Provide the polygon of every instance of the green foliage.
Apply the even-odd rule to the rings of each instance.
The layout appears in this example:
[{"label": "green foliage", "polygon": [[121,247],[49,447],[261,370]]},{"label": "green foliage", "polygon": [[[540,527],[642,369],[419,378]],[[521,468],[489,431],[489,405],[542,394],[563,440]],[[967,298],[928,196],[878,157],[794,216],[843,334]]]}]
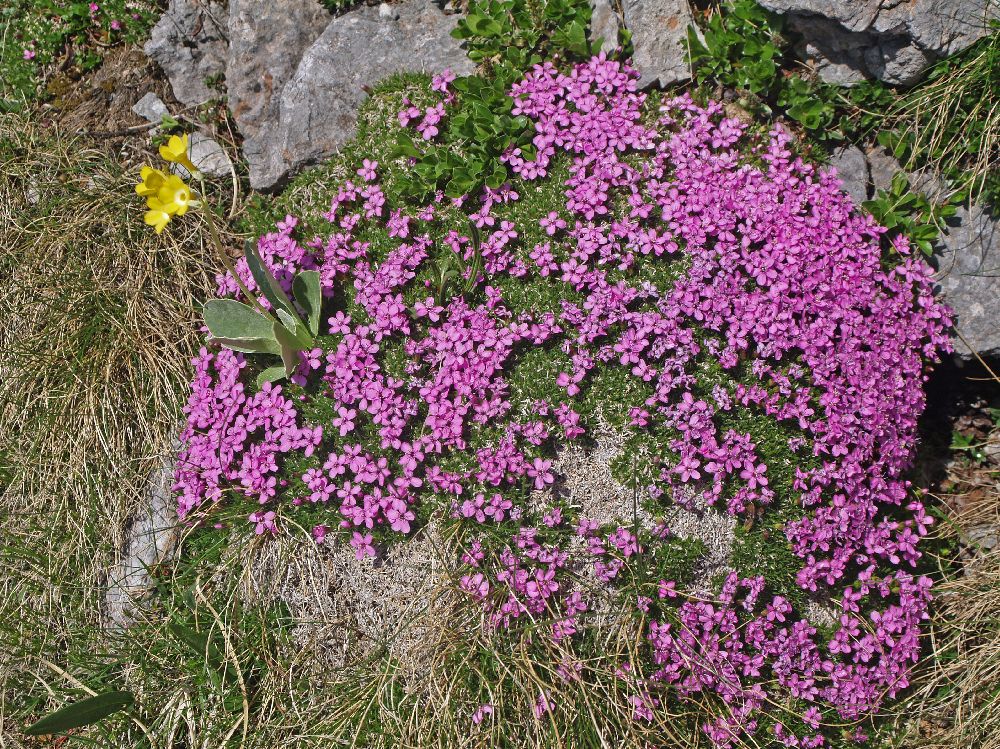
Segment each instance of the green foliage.
[{"label": "green foliage", "polygon": [[592,10],[585,0],[471,0],[466,16],[460,20],[452,35],[467,42],[469,59],[484,66],[490,74],[501,68],[507,75],[524,71],[542,60],[558,56],[586,57],[591,53],[586,34]]},{"label": "green foliage", "polygon": [[533,65],[545,59],[577,59],[589,56],[591,47],[586,36],[592,10],[587,0],[472,0],[466,16],[459,21],[451,35],[465,41],[470,59],[482,66],[482,75],[457,78],[452,85],[456,99],[449,107],[438,138],[432,143],[416,142],[407,134],[400,134],[394,155],[416,159],[413,169],[401,177],[401,185],[406,195],[424,197],[441,188],[451,197],[472,193],[486,186],[497,188],[510,177],[499,156],[510,146],[519,147],[527,158],[532,158],[531,131],[527,117],[512,115],[513,100],[507,94],[511,84]]},{"label": "green foliage", "polygon": [[939,237],[943,220],[954,215],[958,206],[964,202],[967,196],[964,192],[957,192],[941,203],[932,203],[925,194],[913,191],[906,175],[901,172],[895,175],[888,190],[879,190],[873,199],[862,203],[862,207],[872,215],[877,222],[889,230],[888,237],[900,233],[905,235],[927,255],[933,254],[935,243]]},{"label": "green foliage", "polygon": [[[252,243],[248,243],[246,253],[247,262],[258,288],[272,306],[274,316],[265,312],[233,299],[212,299],[204,304],[204,318],[213,340],[232,350],[247,353],[280,355],[283,366],[266,368],[258,379],[258,385],[292,375],[299,362],[298,353],[311,348],[318,333],[322,300],[319,273],[315,271],[303,271],[295,276],[292,286],[294,303],[264,264]],[[301,315],[295,303],[302,311]]]},{"label": "green foliage", "polygon": [[868,111],[860,117],[859,125],[863,132],[879,131],[880,140],[890,137],[892,145],[887,144],[906,168],[931,168],[961,189],[967,189],[973,197],[981,196],[994,205],[1000,196],[1000,52],[1000,24],[994,23],[995,31],[960,53],[940,61],[930,68],[924,80],[910,90],[898,94],[884,85],[870,85]]},{"label": "green foliage", "polygon": [[127,691],[113,691],[80,700],[64,707],[44,717],[25,729],[24,733],[29,736],[36,736],[62,733],[72,729],[94,724],[115,713],[131,706],[134,702],[134,695]]},{"label": "green foliage", "polygon": [[108,47],[121,43],[142,41],[155,20],[161,3],[156,0],[97,0],[97,11],[91,11],[90,0],[6,0],[0,8],[0,110],[14,106],[21,99],[31,100],[45,96],[42,88],[46,70],[58,63],[62,70],[81,72],[93,69],[99,65]]},{"label": "green foliage", "polygon": [[690,53],[698,82],[715,81],[759,95],[766,95],[774,85],[783,55],[782,41],[779,35],[781,30],[781,17],[770,14],[751,0],[736,0],[724,6],[723,11],[711,17],[702,32],[703,42],[694,29],[689,29]]},{"label": "green foliage", "polygon": [[700,38],[694,28],[689,30],[691,60],[698,83],[718,83],[750,94],[741,103],[756,113],[767,116],[780,112],[801,124],[812,137],[822,140],[839,138],[841,134],[835,124],[837,112],[835,91],[831,86],[794,74],[786,75],[780,70],[791,62],[787,53],[788,42],[782,37],[782,17],[769,13],[752,0],[732,0],[708,20]]}]

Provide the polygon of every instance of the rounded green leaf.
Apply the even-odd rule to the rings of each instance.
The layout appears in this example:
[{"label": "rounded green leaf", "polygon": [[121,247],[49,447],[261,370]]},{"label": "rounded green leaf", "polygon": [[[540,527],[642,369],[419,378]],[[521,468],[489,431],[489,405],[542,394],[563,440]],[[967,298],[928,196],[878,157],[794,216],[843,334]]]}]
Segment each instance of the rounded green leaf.
[{"label": "rounded green leaf", "polygon": [[205,303],[203,312],[206,324],[213,337],[227,339],[265,339],[274,337],[271,333],[272,321],[253,308],[241,302],[231,299],[212,299]]}]

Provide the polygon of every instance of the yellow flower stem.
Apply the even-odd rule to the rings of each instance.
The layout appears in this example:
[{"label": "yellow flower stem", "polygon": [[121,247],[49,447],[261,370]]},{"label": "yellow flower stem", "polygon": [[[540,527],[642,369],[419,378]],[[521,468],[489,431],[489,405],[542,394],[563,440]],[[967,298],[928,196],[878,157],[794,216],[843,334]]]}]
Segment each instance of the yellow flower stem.
[{"label": "yellow flower stem", "polygon": [[240,289],[249,302],[259,310],[264,316],[273,320],[274,316],[260,304],[255,294],[251,293],[243,282],[222,243],[215,222],[214,211],[205,198],[204,179],[199,179],[201,186],[201,196],[204,216],[208,225],[211,240],[221,261],[232,276]]}]

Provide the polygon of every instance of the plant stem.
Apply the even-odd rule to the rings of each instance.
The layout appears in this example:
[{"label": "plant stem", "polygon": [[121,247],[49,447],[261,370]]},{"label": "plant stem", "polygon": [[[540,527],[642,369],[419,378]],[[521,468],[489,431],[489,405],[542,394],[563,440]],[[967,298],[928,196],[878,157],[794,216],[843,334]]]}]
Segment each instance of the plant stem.
[{"label": "plant stem", "polygon": [[251,293],[244,283],[222,244],[215,222],[214,211],[205,198],[204,182],[201,178],[201,198],[205,216],[212,242],[220,259],[248,301],[256,307],[258,311],[266,317],[273,319],[273,315],[260,304],[255,294]]}]

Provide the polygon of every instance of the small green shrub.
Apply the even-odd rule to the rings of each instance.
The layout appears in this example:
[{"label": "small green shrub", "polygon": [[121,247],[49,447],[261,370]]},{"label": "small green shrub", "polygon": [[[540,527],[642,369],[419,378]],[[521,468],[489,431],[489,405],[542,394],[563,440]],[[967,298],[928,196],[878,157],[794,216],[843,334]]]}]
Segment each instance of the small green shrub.
[{"label": "small green shrub", "polygon": [[816,141],[837,140],[843,136],[838,123],[835,89],[827,84],[795,74],[785,74],[781,71],[792,63],[787,40],[782,35],[784,19],[763,9],[753,0],[733,0],[707,20],[700,39],[694,28],[689,31],[691,58],[697,83],[718,83],[750,94],[743,103],[755,113],[767,116],[780,113],[799,123]]}]

